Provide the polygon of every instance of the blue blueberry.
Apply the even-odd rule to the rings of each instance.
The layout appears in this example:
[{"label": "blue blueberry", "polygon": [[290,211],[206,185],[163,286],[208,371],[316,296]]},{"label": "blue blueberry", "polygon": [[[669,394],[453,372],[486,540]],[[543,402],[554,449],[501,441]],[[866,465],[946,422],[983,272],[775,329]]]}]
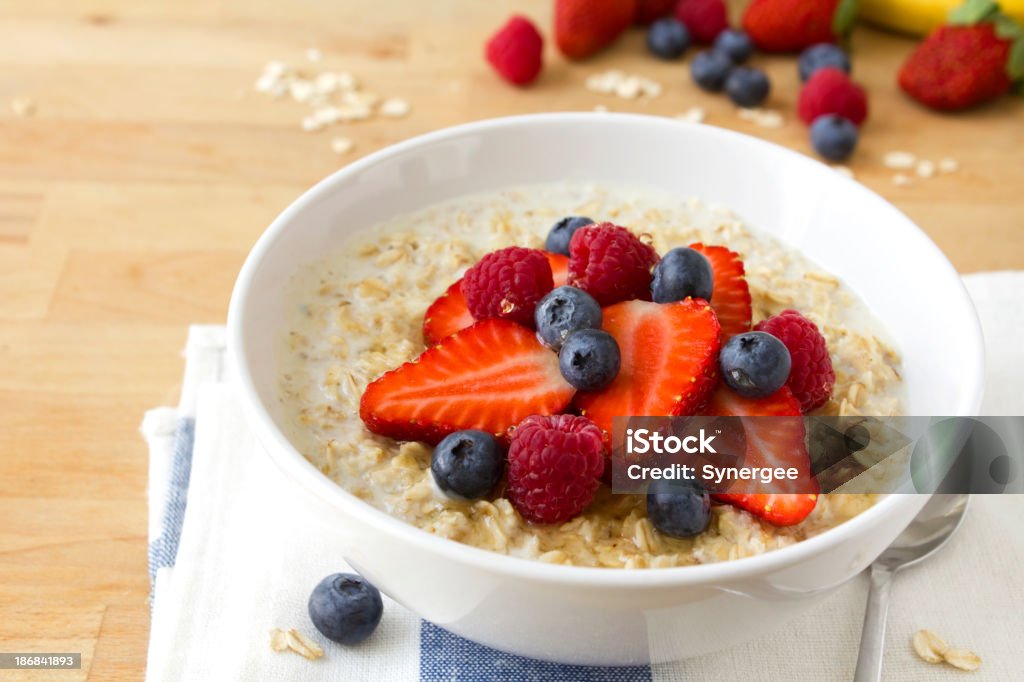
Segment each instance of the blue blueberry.
[{"label": "blue blueberry", "polygon": [[490,493],[502,476],[505,464],[504,455],[494,435],[478,430],[461,430],[448,435],[434,448],[431,461],[431,472],[438,487],[447,494],[462,499],[479,499]]},{"label": "blue blueberry", "polygon": [[735,64],[739,64],[747,60],[754,53],[754,47],[753,43],[747,34],[741,30],[733,29],[724,29],[716,38],[713,45],[714,49],[726,55]]},{"label": "blue blueberry", "polygon": [[681,56],[689,46],[691,41],[690,35],[686,26],[674,18],[663,18],[652,23],[647,32],[646,40],[648,49],[653,55],[666,60],[674,60]]},{"label": "blue blueberry", "polygon": [[858,140],[858,129],[851,121],[835,114],[826,114],[815,118],[811,125],[810,132],[812,145],[816,152],[826,159],[835,162],[842,161],[849,157],[856,147]]},{"label": "blue blueberry", "polygon": [[713,50],[706,50],[695,55],[690,64],[691,75],[696,84],[705,91],[716,92],[721,90],[728,74],[733,67],[731,60],[723,53]]},{"label": "blue blueberry", "polygon": [[729,339],[722,347],[719,358],[720,367],[724,381],[729,387],[742,396],[750,398],[760,398],[773,394],[784,385],[789,376],[791,365],[790,353],[782,341],[768,333],[755,331],[736,335]]},{"label": "blue blueberry", "polygon": [[571,334],[564,342],[559,353],[559,365],[561,373],[568,383],[579,390],[590,391],[602,389],[610,384],[617,376],[620,368],[621,358],[619,346],[613,337],[605,331],[594,329],[584,329]]},{"label": "blue blueberry", "polygon": [[374,632],[382,616],[383,605],[380,592],[362,577],[356,574],[338,573],[326,577],[315,587],[308,601],[308,613],[315,627],[327,638],[337,643],[349,645],[360,643]]},{"label": "blue blueberry", "polygon": [[696,482],[661,479],[652,482],[647,488],[647,515],[654,527],[663,534],[678,538],[687,538],[700,534],[707,528],[710,518],[710,496]]},{"label": "blue blueberry", "polygon": [[713,275],[711,265],[705,256],[691,248],[681,247],[669,250],[654,268],[651,289],[653,302],[666,303],[683,300],[688,297],[705,299],[710,302],[713,291]]},{"label": "blue blueberry", "polygon": [[807,81],[815,71],[827,67],[833,67],[838,68],[849,74],[851,70],[851,65],[848,55],[842,48],[830,43],[819,43],[805,49],[800,55],[798,61],[798,70],[801,81]]},{"label": "blue blueberry", "polygon": [[724,85],[727,96],[738,106],[746,108],[756,107],[762,104],[768,96],[770,91],[770,82],[765,73],[757,69],[742,66],[734,69],[727,76]]},{"label": "blue blueberry", "polygon": [[569,256],[569,244],[572,236],[576,230],[587,225],[593,224],[593,220],[589,218],[581,216],[569,216],[563,218],[554,224],[547,237],[545,244],[545,250],[551,253],[555,253]]},{"label": "blue blueberry", "polygon": [[537,305],[534,316],[538,335],[547,346],[557,351],[572,333],[579,330],[600,328],[602,320],[601,307],[594,298],[581,289],[570,286],[561,286],[548,293]]}]

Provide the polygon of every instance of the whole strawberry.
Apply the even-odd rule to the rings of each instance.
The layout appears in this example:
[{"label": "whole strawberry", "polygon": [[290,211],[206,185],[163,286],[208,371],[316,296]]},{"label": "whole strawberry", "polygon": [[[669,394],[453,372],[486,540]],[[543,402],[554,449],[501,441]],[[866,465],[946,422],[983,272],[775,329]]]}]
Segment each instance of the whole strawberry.
[{"label": "whole strawberry", "polygon": [[583,59],[596,53],[616,40],[633,22],[636,10],[636,0],[556,0],[554,11],[554,31],[556,45],[563,55],[570,59]]},{"label": "whole strawberry", "polygon": [[947,25],[938,28],[910,54],[898,75],[899,86],[912,97],[930,108],[946,111],[965,109],[996,98],[1010,91],[1014,81],[1024,79],[1024,29],[1000,12],[997,4],[989,0],[970,0],[951,13]]},{"label": "whole strawberry", "polygon": [[488,61],[503,79],[515,85],[525,85],[536,79],[542,68],[543,39],[536,27],[529,19],[521,16],[513,16],[485,45],[485,55]]},{"label": "whole strawberry", "polygon": [[743,27],[760,51],[785,52],[798,51],[815,44],[836,42],[848,32],[856,13],[856,0],[753,0],[747,8],[742,19]]},{"label": "whole strawberry", "polygon": [[587,418],[569,415],[527,417],[513,432],[508,453],[508,497],[519,513],[529,521],[537,523],[562,523],[580,514],[591,502],[605,467],[604,447],[601,430]]}]

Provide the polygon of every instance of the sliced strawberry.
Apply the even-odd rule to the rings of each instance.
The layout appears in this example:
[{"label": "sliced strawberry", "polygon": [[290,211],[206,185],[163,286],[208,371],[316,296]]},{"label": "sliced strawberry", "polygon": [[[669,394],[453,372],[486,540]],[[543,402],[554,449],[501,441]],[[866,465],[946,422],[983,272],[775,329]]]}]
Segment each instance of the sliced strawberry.
[{"label": "sliced strawberry", "polygon": [[693,414],[705,401],[715,385],[720,329],[713,311],[704,300],[687,299],[669,304],[660,304],[635,300],[618,303],[604,309],[602,328],[617,340],[621,355],[621,365],[618,377],[602,391],[577,394],[576,404],[582,413],[610,434],[613,416],[657,416]]},{"label": "sliced strawberry", "polygon": [[707,257],[711,265],[713,273],[713,289],[711,305],[718,317],[721,326],[723,339],[727,339],[736,334],[750,330],[752,316],[751,297],[745,275],[745,268],[737,253],[722,246],[707,246],[699,243],[689,245]]},{"label": "sliced strawberry", "polygon": [[798,524],[806,518],[814,509],[818,498],[818,494],[743,494],[713,495],[714,499],[724,502],[749,512],[776,526],[786,526]]},{"label": "sliced strawberry", "polygon": [[507,320],[490,319],[479,322],[444,339],[421,354],[418,358],[384,374],[367,387],[360,404],[360,415],[370,432],[400,440],[420,440],[435,444],[452,432],[465,429],[479,429],[504,437],[510,428],[530,415],[549,415],[562,412],[572,400],[574,390],[560,375],[557,355],[541,345],[533,331]]},{"label": "sliced strawberry", "polygon": [[454,333],[473,324],[475,320],[470,313],[464,296],[461,291],[461,279],[453,284],[427,309],[423,323],[423,335],[425,344],[431,346]]},{"label": "sliced strawberry", "polygon": [[569,260],[567,256],[560,254],[545,252],[550,264],[552,272],[554,285],[556,288],[567,284],[569,273]]},{"label": "sliced strawberry", "polygon": [[[765,399],[742,398],[723,384],[718,387],[702,413],[717,416],[758,417],[742,421],[747,445],[742,467],[759,468],[767,467],[796,468],[799,472],[796,480],[777,480],[769,484],[756,480],[735,482],[731,488],[734,492],[713,495],[714,499],[743,509],[775,525],[792,525],[800,522],[814,509],[817,498],[817,482],[811,475],[811,464],[805,445],[805,429],[799,403],[786,386]],[[757,492],[766,489],[772,492]]]}]

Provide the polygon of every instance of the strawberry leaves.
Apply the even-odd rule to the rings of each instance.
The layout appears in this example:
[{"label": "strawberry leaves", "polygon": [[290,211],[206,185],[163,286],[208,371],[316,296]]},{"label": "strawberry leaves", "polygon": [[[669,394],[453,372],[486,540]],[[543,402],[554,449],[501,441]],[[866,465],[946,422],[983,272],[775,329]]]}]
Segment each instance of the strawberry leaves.
[{"label": "strawberry leaves", "polygon": [[[1024,28],[1013,19],[1001,12],[999,4],[993,0],[966,0],[963,4],[955,8],[949,13],[947,21],[949,25],[971,26],[983,22],[990,22],[999,38],[1012,42],[1006,66],[1006,73],[1012,81],[1024,80]],[[1015,88],[1018,93],[1024,93],[1024,85]]]},{"label": "strawberry leaves", "polygon": [[859,4],[858,0],[841,0],[838,5],[833,16],[832,29],[835,35],[841,37],[845,37],[850,31],[857,16],[859,8]]}]

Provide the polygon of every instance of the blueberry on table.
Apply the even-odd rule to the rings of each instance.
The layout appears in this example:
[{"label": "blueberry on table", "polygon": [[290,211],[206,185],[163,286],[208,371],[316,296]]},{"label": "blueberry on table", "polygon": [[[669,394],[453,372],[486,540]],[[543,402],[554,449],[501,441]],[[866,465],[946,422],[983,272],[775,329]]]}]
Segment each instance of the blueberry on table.
[{"label": "blueberry on table", "polygon": [[851,65],[848,55],[842,48],[830,43],[820,43],[806,48],[800,55],[798,61],[798,70],[801,81],[807,81],[815,71],[828,67],[838,68],[848,74],[851,70]]},{"label": "blueberry on table", "polygon": [[734,29],[727,29],[719,33],[713,44],[714,49],[726,55],[735,64],[739,64],[747,60],[754,53],[754,46],[752,41],[746,33],[740,30]]},{"label": "blueberry on table", "polygon": [[835,114],[826,114],[816,118],[811,125],[810,132],[812,145],[816,152],[826,159],[835,162],[842,161],[849,157],[856,147],[858,140],[858,129],[851,121]]},{"label": "blueberry on table", "polygon": [[707,528],[710,518],[710,496],[698,483],[684,480],[659,479],[651,482],[647,490],[647,515],[655,529],[668,536],[679,538],[688,538],[700,534]]},{"label": "blueberry on table", "polygon": [[683,300],[688,297],[700,298],[710,302],[713,292],[713,272],[709,261],[704,255],[691,248],[679,247],[668,251],[654,268],[651,289],[653,302],[666,303]]},{"label": "blueberry on table", "polygon": [[561,286],[551,291],[539,302],[535,311],[535,322],[538,335],[543,343],[554,350],[558,351],[569,335],[578,330],[600,328],[602,320],[601,307],[594,298],[581,289],[571,286]]},{"label": "blueberry on table", "polygon": [[578,228],[595,223],[592,219],[582,216],[568,216],[561,219],[553,225],[547,237],[545,244],[545,250],[549,252],[569,256],[569,244],[572,236]]},{"label": "blueberry on table", "polygon": [[563,378],[576,389],[586,391],[596,391],[609,385],[617,376],[620,368],[621,356],[618,344],[612,336],[603,330],[585,329],[573,333],[565,340],[559,353],[559,365]]},{"label": "blueberry on table", "polygon": [[347,573],[338,573],[327,576],[314,589],[308,601],[308,613],[315,627],[327,638],[338,643],[348,645],[358,644],[369,637],[377,627],[382,616],[383,606],[380,592],[360,575]]},{"label": "blueberry on table", "polygon": [[686,26],[674,18],[669,17],[656,20],[648,29],[646,39],[648,50],[654,55],[662,59],[669,60],[676,59],[682,55],[690,45],[691,40],[689,32]]},{"label": "blueberry on table", "polygon": [[750,67],[737,67],[730,72],[726,78],[724,88],[727,95],[736,105],[746,108],[756,107],[762,104],[767,98],[770,91],[770,81],[764,72]]},{"label": "blueberry on table", "polygon": [[493,435],[479,430],[461,430],[448,435],[434,448],[431,461],[431,472],[438,487],[446,494],[468,500],[482,498],[491,492],[500,479],[504,471],[505,461],[504,453]]},{"label": "blueberry on table", "polygon": [[791,356],[786,346],[777,338],[768,333],[755,331],[736,335],[729,339],[722,347],[719,358],[720,368],[724,382],[734,391],[743,397],[752,398],[763,398],[775,393],[787,382],[791,367]]},{"label": "blueberry on table", "polygon": [[695,55],[690,64],[690,72],[695,83],[701,88],[707,91],[716,92],[721,90],[728,74],[733,67],[731,60],[723,53],[713,50],[706,50]]}]

